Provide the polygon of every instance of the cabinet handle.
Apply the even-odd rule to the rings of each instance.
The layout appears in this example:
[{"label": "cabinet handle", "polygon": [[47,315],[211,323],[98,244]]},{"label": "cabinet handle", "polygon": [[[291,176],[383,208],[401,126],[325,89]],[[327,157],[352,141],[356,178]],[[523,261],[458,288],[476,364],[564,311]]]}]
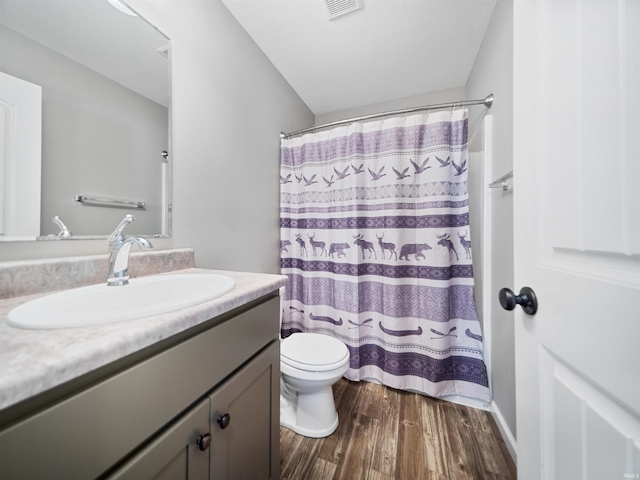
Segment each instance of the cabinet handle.
[{"label": "cabinet handle", "polygon": [[230,423],[231,419],[230,415],[227,413],[223,415],[222,415],[217,419],[217,423],[219,424],[221,429],[225,429]]},{"label": "cabinet handle", "polygon": [[203,451],[207,450],[210,445],[211,441],[211,434],[207,433],[208,434],[200,435],[196,441],[197,444],[200,450]]}]

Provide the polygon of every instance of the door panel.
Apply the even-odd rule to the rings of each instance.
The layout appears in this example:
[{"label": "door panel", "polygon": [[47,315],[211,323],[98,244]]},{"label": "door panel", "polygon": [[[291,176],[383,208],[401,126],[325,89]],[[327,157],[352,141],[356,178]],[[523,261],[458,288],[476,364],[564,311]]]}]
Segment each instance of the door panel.
[{"label": "door panel", "polygon": [[155,439],[137,455],[109,478],[113,480],[139,480],[143,479],[166,480],[207,480],[209,476],[209,449],[201,451],[196,443],[199,436],[209,432],[209,415],[210,403],[208,397],[174,423],[170,428]]},{"label": "door panel", "polygon": [[522,479],[607,478],[636,478],[640,473],[640,357],[637,353],[640,340],[639,310],[640,296],[640,164],[631,143],[640,133],[640,95],[637,87],[640,83],[640,28],[640,2],[629,0],[515,0],[514,9],[514,190],[515,290],[528,285],[536,291],[540,305],[537,315],[516,314],[516,351],[518,430],[518,471]]},{"label": "door panel", "polygon": [[40,234],[41,149],[42,125],[42,87],[4,73],[0,71],[0,235],[15,237],[34,237]]},{"label": "door panel", "polygon": [[543,350],[541,384],[543,428],[542,443],[544,451],[543,458],[549,459],[544,478],[581,478],[598,480],[608,478],[625,478],[624,474],[640,473],[640,449],[637,442],[640,429],[640,420],[609,395],[605,394],[599,387],[584,376],[576,372],[560,360]]}]

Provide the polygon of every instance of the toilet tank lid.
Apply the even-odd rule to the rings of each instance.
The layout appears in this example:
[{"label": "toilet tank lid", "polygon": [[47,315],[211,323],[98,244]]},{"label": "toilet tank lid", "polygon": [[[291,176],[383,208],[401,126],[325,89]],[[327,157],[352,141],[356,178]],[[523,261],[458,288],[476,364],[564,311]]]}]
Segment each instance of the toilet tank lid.
[{"label": "toilet tank lid", "polygon": [[282,341],[281,346],[281,355],[295,362],[310,365],[326,365],[338,363],[344,360],[349,355],[349,351],[344,343],[337,339],[328,335],[312,333],[294,333]]}]

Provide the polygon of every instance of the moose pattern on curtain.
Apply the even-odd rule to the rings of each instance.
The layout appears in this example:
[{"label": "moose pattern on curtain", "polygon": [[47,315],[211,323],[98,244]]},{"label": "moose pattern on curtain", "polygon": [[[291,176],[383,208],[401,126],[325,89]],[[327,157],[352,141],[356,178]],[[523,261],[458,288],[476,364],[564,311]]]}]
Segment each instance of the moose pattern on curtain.
[{"label": "moose pattern on curtain", "polygon": [[467,185],[467,110],[460,109],[359,123],[281,141],[281,272],[289,277],[283,299],[282,337],[298,332],[313,332],[331,335],[346,343],[351,355],[350,367],[345,376],[352,380],[370,379],[395,388],[417,391],[435,397],[459,395],[490,401],[488,379],[483,357],[482,335],[475,305]]}]

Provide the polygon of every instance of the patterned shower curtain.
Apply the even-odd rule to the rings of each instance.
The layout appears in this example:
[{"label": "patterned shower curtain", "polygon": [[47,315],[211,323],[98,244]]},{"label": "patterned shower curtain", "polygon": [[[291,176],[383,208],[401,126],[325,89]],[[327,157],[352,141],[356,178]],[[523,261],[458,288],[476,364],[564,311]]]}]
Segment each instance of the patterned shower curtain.
[{"label": "patterned shower curtain", "polygon": [[475,304],[467,184],[467,109],[460,109],[359,123],[281,141],[281,272],[289,277],[283,301],[282,338],[294,332],[315,332],[334,336],[346,344],[351,354],[350,367],[345,376],[352,380],[370,379],[395,388],[417,391],[435,397],[455,394],[490,401],[487,375],[483,357],[482,335]]}]

